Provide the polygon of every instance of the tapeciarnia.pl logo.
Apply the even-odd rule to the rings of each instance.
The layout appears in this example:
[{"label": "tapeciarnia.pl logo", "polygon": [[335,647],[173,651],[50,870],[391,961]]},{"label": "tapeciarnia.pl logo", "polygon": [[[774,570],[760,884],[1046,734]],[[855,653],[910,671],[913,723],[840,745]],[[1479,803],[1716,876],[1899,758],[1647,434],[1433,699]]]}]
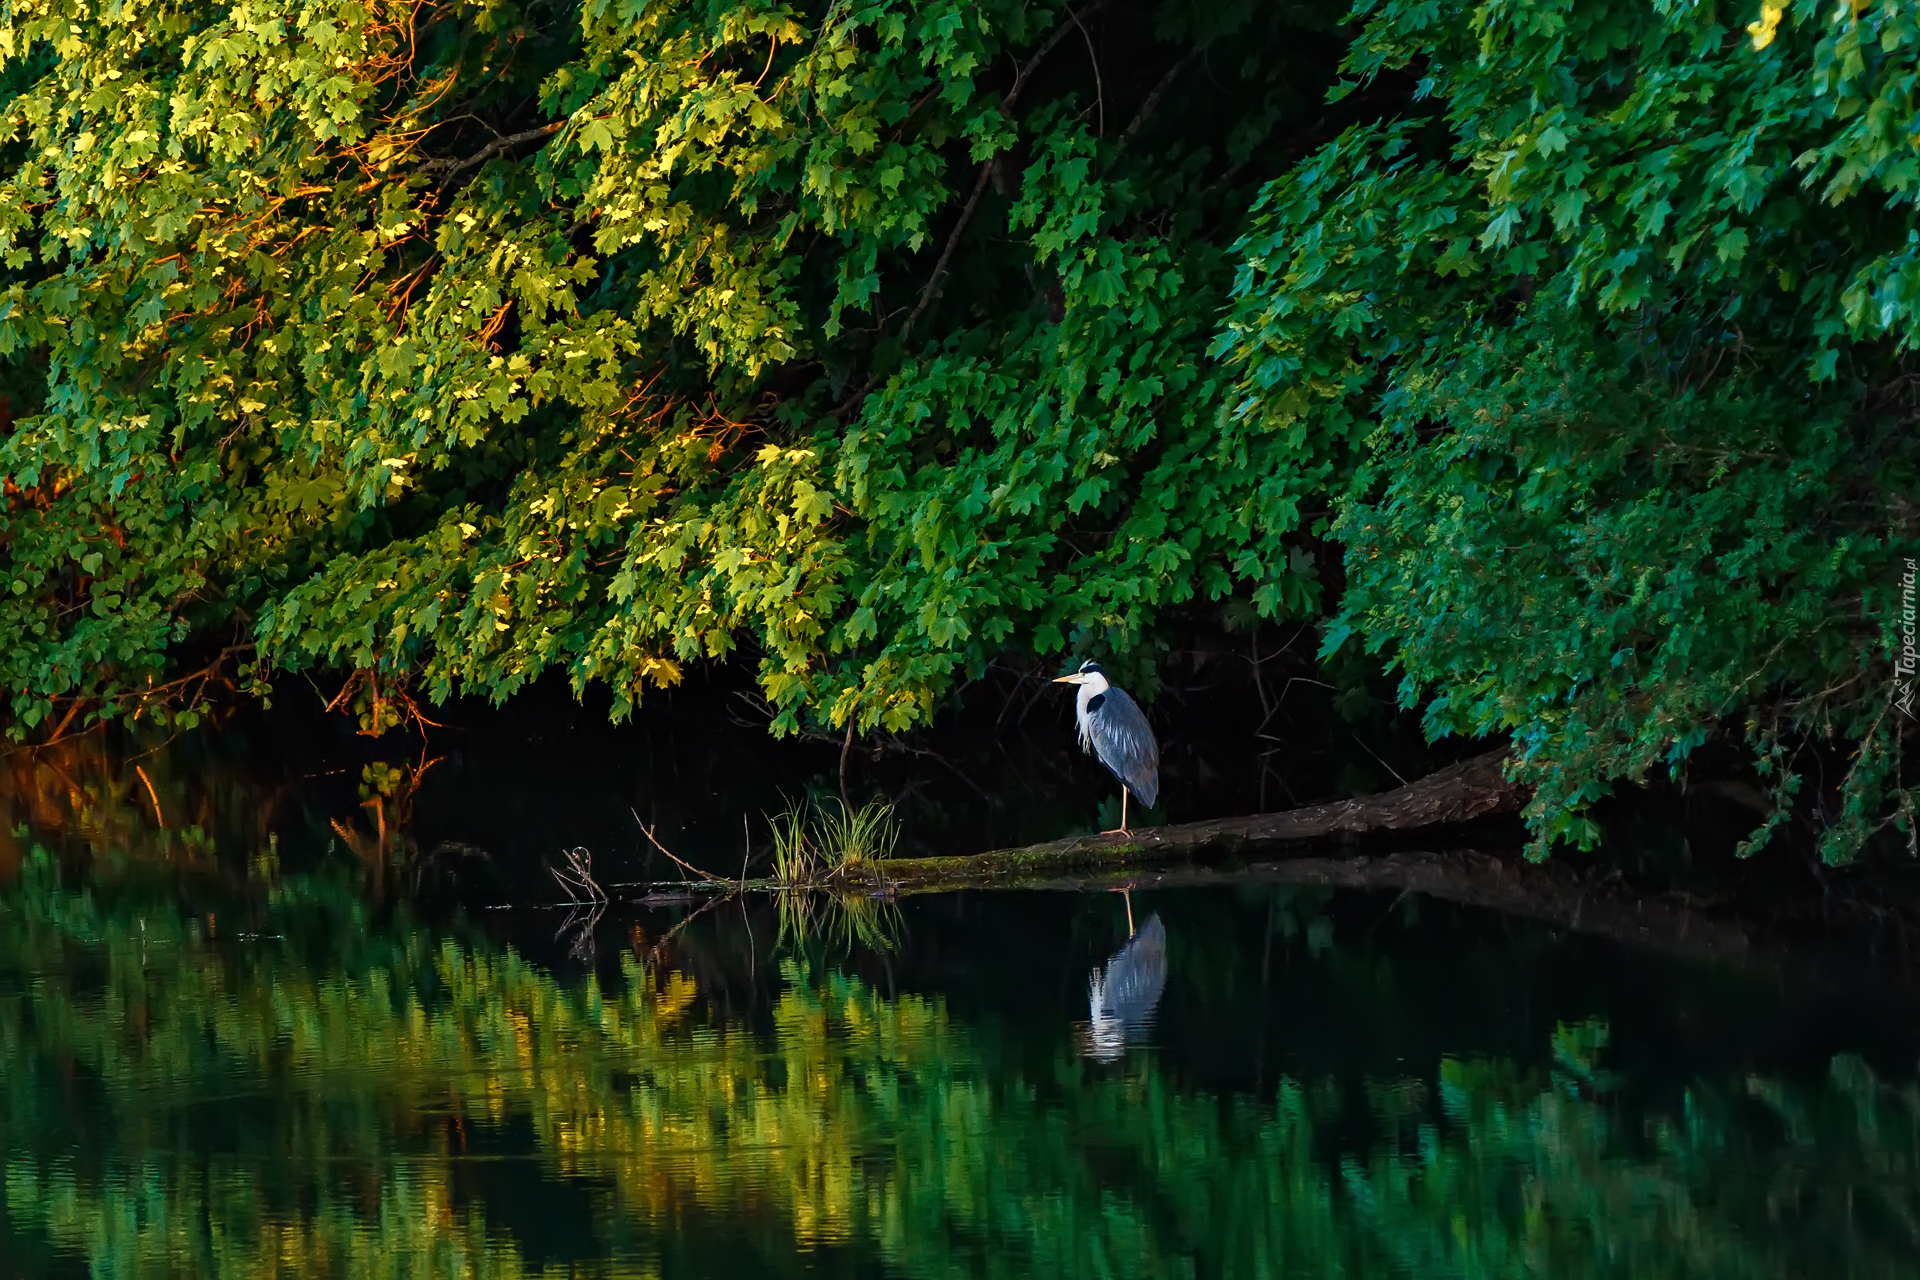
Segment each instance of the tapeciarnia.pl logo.
[{"label": "tapeciarnia.pl logo", "polygon": [[1901,577],[1900,650],[1896,656],[1894,697],[1895,705],[1910,718],[1915,718],[1916,669],[1920,664],[1920,652],[1916,648],[1916,561],[1910,557],[1904,560],[1905,571]]}]

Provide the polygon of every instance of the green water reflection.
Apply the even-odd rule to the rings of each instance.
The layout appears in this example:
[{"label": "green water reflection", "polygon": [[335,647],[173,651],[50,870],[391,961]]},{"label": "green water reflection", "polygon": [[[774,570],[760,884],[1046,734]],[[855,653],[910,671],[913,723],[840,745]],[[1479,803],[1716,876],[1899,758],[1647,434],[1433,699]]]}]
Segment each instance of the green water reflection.
[{"label": "green water reflection", "polygon": [[348,881],[308,875],[277,882],[242,939],[159,885],[76,883],[36,849],[0,896],[0,1135],[6,1179],[0,1237],[9,1273],[114,1276],[902,1275],[907,1276],[1912,1276],[1920,1256],[1920,1090],[1841,1055],[1814,1079],[1697,1078],[1664,1107],[1630,1106],[1610,1072],[1606,1023],[1563,1021],[1531,1060],[1444,1057],[1433,1072],[1370,1075],[1358,1090],[1329,1077],[1289,1076],[1258,1090],[1194,1088],[1151,1049],[1106,1066],[1080,1058],[1064,1025],[1048,1037],[959,1015],[939,994],[895,994],[819,954],[760,958],[771,993],[758,1011],[728,1014],[693,966],[668,966],[649,947],[603,945],[597,972],[542,968],[479,931],[376,915]]}]

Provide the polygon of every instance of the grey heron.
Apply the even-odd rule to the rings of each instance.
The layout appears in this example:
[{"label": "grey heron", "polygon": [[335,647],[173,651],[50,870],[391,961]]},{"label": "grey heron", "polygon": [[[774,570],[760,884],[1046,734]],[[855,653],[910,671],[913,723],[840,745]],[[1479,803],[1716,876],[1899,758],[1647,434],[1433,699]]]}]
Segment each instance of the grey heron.
[{"label": "grey heron", "polygon": [[1100,666],[1089,659],[1075,673],[1057,678],[1054,682],[1077,685],[1076,718],[1081,746],[1092,753],[1119,779],[1123,789],[1120,834],[1130,834],[1127,823],[1128,793],[1136,795],[1150,808],[1157,800],[1159,752],[1157,742],[1141,708],[1127,693],[1111,684]]},{"label": "grey heron", "polygon": [[1094,968],[1089,983],[1090,1019],[1085,1053],[1097,1061],[1110,1062],[1119,1059],[1129,1034],[1138,1039],[1149,1029],[1167,978],[1166,941],[1164,927],[1156,912],[1104,966]]}]

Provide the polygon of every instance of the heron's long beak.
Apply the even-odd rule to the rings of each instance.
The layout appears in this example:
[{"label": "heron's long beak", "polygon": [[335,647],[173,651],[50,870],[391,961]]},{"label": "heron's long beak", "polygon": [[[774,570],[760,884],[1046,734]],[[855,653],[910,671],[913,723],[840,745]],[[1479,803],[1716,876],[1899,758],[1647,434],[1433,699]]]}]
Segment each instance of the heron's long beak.
[{"label": "heron's long beak", "polygon": [[1078,673],[1075,673],[1056,678],[1051,682],[1056,683],[1080,684],[1084,682],[1085,677]]}]

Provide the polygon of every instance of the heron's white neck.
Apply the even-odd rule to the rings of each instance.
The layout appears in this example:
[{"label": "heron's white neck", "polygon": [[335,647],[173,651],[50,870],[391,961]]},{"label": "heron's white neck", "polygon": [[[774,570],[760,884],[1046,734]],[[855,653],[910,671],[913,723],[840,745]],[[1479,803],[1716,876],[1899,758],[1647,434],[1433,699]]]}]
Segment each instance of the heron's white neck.
[{"label": "heron's white neck", "polygon": [[1090,1008],[1089,1039],[1087,1049],[1087,1055],[1102,1063],[1116,1061],[1125,1050],[1125,1028],[1120,1016],[1107,1002],[1103,968],[1096,967],[1091,975],[1089,992]]},{"label": "heron's white neck", "polygon": [[1076,722],[1083,750],[1091,750],[1089,715],[1089,703],[1095,697],[1106,693],[1112,687],[1102,672],[1088,672],[1083,677],[1083,682],[1078,686],[1076,702]]}]

